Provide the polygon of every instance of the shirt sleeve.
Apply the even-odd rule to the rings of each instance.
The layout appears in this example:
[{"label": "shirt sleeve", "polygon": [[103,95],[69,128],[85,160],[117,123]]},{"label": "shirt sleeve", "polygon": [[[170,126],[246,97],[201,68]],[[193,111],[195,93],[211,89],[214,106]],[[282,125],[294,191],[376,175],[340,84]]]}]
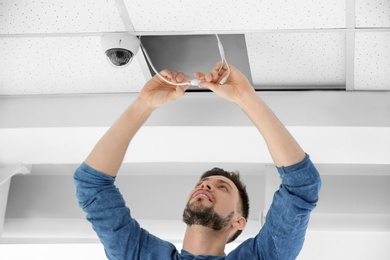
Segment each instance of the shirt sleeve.
[{"label": "shirt sleeve", "polygon": [[142,235],[142,231],[137,221],[132,218],[130,214],[130,209],[126,207],[124,199],[118,189],[114,184],[115,178],[104,174],[95,170],[84,163],[79,166],[74,175],[74,180],[76,188],[76,195],[79,205],[87,214],[87,219],[92,225],[100,240],[104,246],[108,259],[139,259],[136,255],[139,240]]},{"label": "shirt sleeve", "polygon": [[92,225],[104,247],[107,258],[111,260],[138,259],[180,259],[179,253],[173,244],[163,240],[151,234],[140,226],[138,222],[131,217],[130,210],[125,204],[125,202],[119,190],[114,184],[115,178],[95,170],[84,163],[74,172],[74,180],[76,188],[76,195],[79,205],[87,214],[87,219]]},{"label": "shirt sleeve", "polygon": [[278,167],[277,169],[281,177],[282,181],[280,188],[276,191],[271,205],[266,217],[266,222],[256,239],[260,253],[266,259],[281,259],[285,260],[292,259],[296,259],[303,245],[311,211],[315,208],[319,197],[319,192],[321,185],[321,179],[317,170],[307,154],[303,161],[287,167]]}]

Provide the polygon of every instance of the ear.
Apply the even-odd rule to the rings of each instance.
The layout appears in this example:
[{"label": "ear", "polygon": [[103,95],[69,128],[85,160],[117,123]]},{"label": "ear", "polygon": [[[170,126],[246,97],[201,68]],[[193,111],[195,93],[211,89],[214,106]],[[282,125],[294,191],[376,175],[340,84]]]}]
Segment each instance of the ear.
[{"label": "ear", "polygon": [[242,216],[238,216],[238,217],[234,223],[233,222],[233,226],[239,230],[243,230],[246,226],[247,222],[246,219]]}]

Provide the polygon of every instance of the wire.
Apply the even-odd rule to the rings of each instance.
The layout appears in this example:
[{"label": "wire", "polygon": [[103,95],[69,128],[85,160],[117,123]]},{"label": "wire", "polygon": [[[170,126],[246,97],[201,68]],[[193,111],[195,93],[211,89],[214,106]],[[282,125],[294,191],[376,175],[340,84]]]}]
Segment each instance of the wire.
[{"label": "wire", "polygon": [[[141,38],[141,36],[139,36],[140,45],[145,55],[145,56],[153,70],[159,78],[168,84],[179,86],[191,85],[196,86],[201,82],[201,81],[197,79],[193,79],[187,82],[177,83],[172,82],[168,80],[159,73],[154,66],[145,48],[142,43]],[[224,84],[230,75],[230,68],[225,58],[223,46],[217,34],[214,35],[216,36],[218,43],[218,48],[220,53],[221,59],[221,65],[218,71],[219,74],[222,69],[225,63],[228,69],[228,73],[219,83],[220,85]]]},{"label": "wire", "polygon": [[227,67],[227,75],[220,80],[219,84],[221,85],[225,84],[228,79],[230,75],[230,69],[229,65],[226,60],[225,58],[224,60]]},{"label": "wire", "polygon": [[168,80],[159,73],[153,65],[147,52],[141,41],[141,35],[139,39],[140,41],[140,45],[149,63],[153,70],[160,79],[169,84],[179,86],[183,86],[191,84],[191,82],[175,83]]},{"label": "wire", "polygon": [[222,44],[218,35],[216,33],[215,37],[216,36],[218,43],[218,48],[220,53],[221,59],[221,65],[218,71],[218,75],[219,74],[223,67],[224,59],[225,55],[224,57],[224,49]]},{"label": "wire", "polygon": [[220,80],[219,84],[222,85],[225,83],[230,75],[230,68],[225,57],[224,49],[221,41],[220,40],[219,36],[216,33],[215,37],[216,36],[218,43],[218,47],[220,52],[221,58],[221,65],[218,71],[218,75],[222,69],[224,65],[225,63],[228,71],[226,76]]}]

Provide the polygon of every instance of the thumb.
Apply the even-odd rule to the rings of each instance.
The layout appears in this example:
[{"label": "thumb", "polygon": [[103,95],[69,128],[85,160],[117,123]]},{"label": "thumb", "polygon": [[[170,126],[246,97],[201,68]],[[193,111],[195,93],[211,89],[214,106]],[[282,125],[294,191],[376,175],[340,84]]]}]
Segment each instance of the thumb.
[{"label": "thumb", "polygon": [[199,83],[198,87],[201,88],[206,88],[214,92],[216,89],[217,91],[218,85],[211,82],[203,81]]},{"label": "thumb", "polygon": [[182,86],[176,86],[175,90],[172,94],[172,99],[175,100],[185,95],[185,88]]}]

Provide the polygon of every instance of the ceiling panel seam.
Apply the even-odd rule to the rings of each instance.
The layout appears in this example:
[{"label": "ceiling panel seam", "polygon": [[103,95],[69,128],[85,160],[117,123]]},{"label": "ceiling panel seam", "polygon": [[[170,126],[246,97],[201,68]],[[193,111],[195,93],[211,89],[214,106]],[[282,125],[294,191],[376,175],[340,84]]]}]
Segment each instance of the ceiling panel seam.
[{"label": "ceiling panel seam", "polygon": [[[287,33],[330,33],[334,32],[341,33],[353,32],[357,31],[362,32],[390,32],[390,28],[384,27],[380,28],[377,27],[373,28],[342,28],[320,29],[285,29],[263,30],[251,30],[229,31],[223,31],[219,30],[211,31],[152,31],[154,32],[146,31],[135,31],[136,36],[163,36],[186,35],[200,35],[227,34],[232,35],[236,34],[257,33],[276,33],[280,34]],[[32,33],[10,34],[0,34],[0,38],[30,38],[53,37],[74,37],[97,36],[101,36],[108,33],[110,33],[113,31],[108,31],[106,32],[97,32],[63,33]],[[127,32],[125,31],[116,31],[119,32]]]},{"label": "ceiling panel seam", "polygon": [[116,6],[118,10],[120,17],[127,31],[132,32],[136,31],[135,30],[135,29],[132,22],[130,17],[127,11],[127,9],[123,1],[124,0],[115,0]]},{"label": "ceiling panel seam", "polygon": [[347,28],[346,35],[346,54],[345,56],[346,60],[345,62],[346,90],[350,91],[354,90],[354,76],[355,70],[354,72],[355,56],[355,0],[346,0],[346,30]]},{"label": "ceiling panel seam", "polygon": [[[124,25],[125,29],[133,34],[136,34],[135,29],[132,22],[126,7],[123,1],[124,0],[115,0],[116,6],[118,10],[121,19]],[[145,58],[142,54],[142,52],[140,52],[136,57],[138,62],[140,66],[140,68],[144,76],[145,80],[145,81],[149,80],[152,76],[148,66]]]}]

